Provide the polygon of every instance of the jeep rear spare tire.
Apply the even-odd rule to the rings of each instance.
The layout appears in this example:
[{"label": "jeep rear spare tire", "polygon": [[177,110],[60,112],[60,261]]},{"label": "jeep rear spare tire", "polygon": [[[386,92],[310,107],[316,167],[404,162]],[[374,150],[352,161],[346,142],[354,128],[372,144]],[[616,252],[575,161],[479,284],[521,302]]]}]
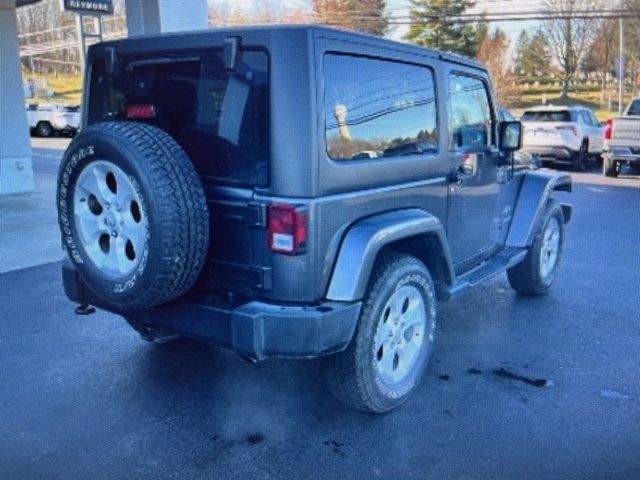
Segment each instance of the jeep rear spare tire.
[{"label": "jeep rear spare tire", "polygon": [[142,123],[122,122],[106,122],[90,126],[73,140],[65,154],[60,168],[57,197],[59,221],[65,247],[86,285],[105,305],[124,311],[148,308],[179,297],[193,285],[204,265],[209,243],[209,219],[204,191],[193,165],[181,147],[164,131]]}]

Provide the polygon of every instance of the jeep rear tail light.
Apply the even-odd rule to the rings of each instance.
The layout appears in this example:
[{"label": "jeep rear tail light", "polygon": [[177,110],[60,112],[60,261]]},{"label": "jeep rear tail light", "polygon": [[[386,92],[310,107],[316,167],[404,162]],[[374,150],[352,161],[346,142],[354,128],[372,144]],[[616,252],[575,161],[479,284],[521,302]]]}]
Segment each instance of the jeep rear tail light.
[{"label": "jeep rear tail light", "polygon": [[269,247],[273,252],[291,255],[297,255],[304,252],[307,240],[307,215],[304,209],[292,205],[274,204],[269,206],[269,222],[268,227]]},{"label": "jeep rear tail light", "polygon": [[156,110],[154,104],[135,104],[133,105],[128,105],[126,111],[126,117],[129,119],[152,119],[156,117]]},{"label": "jeep rear tail light", "polygon": [[604,139],[607,140],[611,140],[612,136],[613,124],[613,119],[609,118],[611,119],[606,120],[604,130]]}]

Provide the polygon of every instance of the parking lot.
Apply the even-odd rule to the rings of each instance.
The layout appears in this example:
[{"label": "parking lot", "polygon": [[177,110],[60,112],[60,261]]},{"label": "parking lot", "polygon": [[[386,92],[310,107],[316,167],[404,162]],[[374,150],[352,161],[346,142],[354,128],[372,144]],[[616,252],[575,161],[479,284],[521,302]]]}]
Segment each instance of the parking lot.
[{"label": "parking lot", "polygon": [[119,317],[102,312],[86,317],[77,316],[62,291],[55,225],[55,205],[49,203],[64,140],[36,140],[34,166],[41,196],[3,200],[4,208],[40,208],[34,229],[24,245],[28,252],[18,263],[8,259],[0,279],[3,302],[0,321],[0,477],[13,479],[228,478],[636,478],[640,477],[640,392],[638,363],[640,331],[640,180],[628,173],[617,179],[604,178],[597,168],[574,175],[574,194],[559,194],[574,204],[574,215],[567,231],[565,255],[557,283],[546,297],[531,299],[514,294],[503,275],[450,304],[440,304],[437,346],[418,393],[395,412],[382,416],[363,415],[343,407],[325,390],[321,361],[271,361],[254,365],[223,349],[183,340],[161,345],[144,343]]}]

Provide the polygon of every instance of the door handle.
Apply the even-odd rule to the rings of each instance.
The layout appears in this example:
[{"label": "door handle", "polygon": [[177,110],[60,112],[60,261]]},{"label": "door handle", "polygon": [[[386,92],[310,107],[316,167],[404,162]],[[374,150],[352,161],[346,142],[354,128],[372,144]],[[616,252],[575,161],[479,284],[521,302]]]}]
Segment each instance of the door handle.
[{"label": "door handle", "polygon": [[474,175],[474,173],[472,165],[463,164],[456,167],[452,168],[449,175],[449,179],[450,183],[456,183],[461,186],[464,180],[464,179]]}]

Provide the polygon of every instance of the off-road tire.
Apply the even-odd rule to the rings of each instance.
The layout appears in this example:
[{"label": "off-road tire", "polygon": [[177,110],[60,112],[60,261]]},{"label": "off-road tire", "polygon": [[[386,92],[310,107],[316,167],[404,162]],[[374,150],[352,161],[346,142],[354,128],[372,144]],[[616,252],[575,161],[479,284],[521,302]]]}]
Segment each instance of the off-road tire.
[{"label": "off-road tire", "polygon": [[36,126],[35,129],[38,136],[45,138],[52,136],[54,132],[54,130],[52,126],[49,122],[44,121],[40,121]]},{"label": "off-road tire", "polygon": [[[527,255],[523,261],[515,266],[507,270],[507,274],[509,282],[512,288],[519,293],[530,296],[537,296],[545,294],[552,285],[555,280],[558,269],[561,263],[564,243],[564,216],[562,208],[557,201],[552,199],[547,202],[545,209],[538,222],[534,239],[532,245],[529,247]],[[553,216],[558,220],[560,228],[559,250],[557,259],[553,271],[544,278],[541,273],[540,260],[543,238],[547,225]]]},{"label": "off-road tire", "polygon": [[609,177],[618,177],[620,168],[619,162],[605,158],[604,157],[602,167],[603,165],[603,175]]},{"label": "off-road tire", "polygon": [[[433,346],[436,322],[436,295],[431,276],[424,264],[412,256],[390,253],[378,261],[373,273],[364,299],[361,313],[354,337],[346,350],[327,358],[326,373],[329,388],[338,399],[346,405],[368,413],[382,413],[395,408],[408,399],[419,383],[428,362]],[[393,293],[407,284],[419,290],[425,303],[426,317],[424,337],[420,352],[413,367],[406,378],[392,388],[382,381],[375,368],[374,336],[386,303]]]},{"label": "off-road tire", "polygon": [[[65,153],[59,172],[57,199],[59,222],[65,247],[85,284],[101,301],[103,305],[123,312],[144,309],[164,303],[181,296],[194,284],[204,265],[209,245],[209,218],[204,190],[193,165],[181,147],[166,132],[146,124],[129,122],[106,122],[90,126],[76,136]],[[119,168],[127,175],[141,200],[140,208],[146,220],[146,232],[140,262],[127,277],[115,279],[106,274],[90,259],[81,240],[74,215],[74,202],[75,186],[81,171],[93,162],[106,160]]]}]

